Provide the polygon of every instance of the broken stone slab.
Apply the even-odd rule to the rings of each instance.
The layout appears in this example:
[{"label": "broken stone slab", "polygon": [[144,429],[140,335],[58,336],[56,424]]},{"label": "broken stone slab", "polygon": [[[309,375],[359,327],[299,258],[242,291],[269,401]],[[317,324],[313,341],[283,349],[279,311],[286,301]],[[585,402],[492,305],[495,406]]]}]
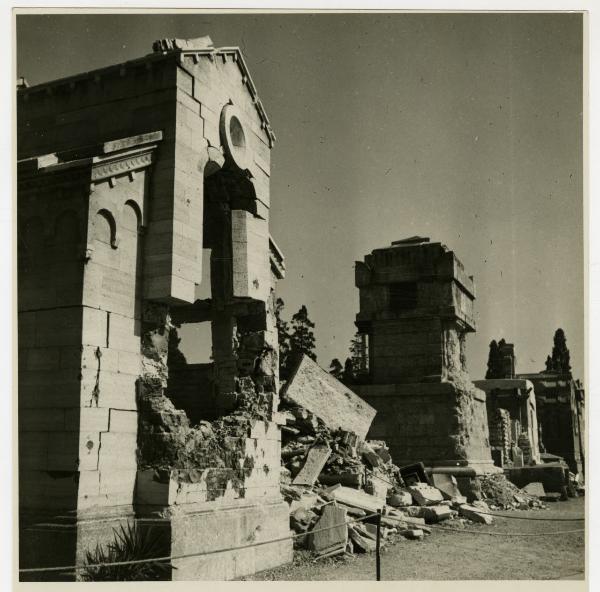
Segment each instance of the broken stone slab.
[{"label": "broken stone slab", "polygon": [[347,511],[334,503],[323,507],[321,516],[314,525],[313,530],[309,533],[308,544],[310,549],[320,554],[326,554],[338,549],[345,550],[348,538],[347,516]]},{"label": "broken stone slab", "polygon": [[354,525],[349,525],[348,530],[349,536],[353,543],[355,550],[362,552],[371,552],[375,551],[376,547],[376,542],[370,538],[363,536],[356,531]]},{"label": "broken stone slab", "polygon": [[534,495],[538,497],[543,497],[546,493],[543,484],[540,482],[532,482],[525,485],[522,489],[522,491],[530,495]]},{"label": "broken stone slab", "polygon": [[307,356],[303,355],[291,376],[282,389],[282,397],[290,402],[306,409],[313,413],[318,417],[332,430],[340,429],[353,432],[361,439],[365,438],[377,411]]},{"label": "broken stone slab", "polygon": [[319,476],[328,459],[331,454],[331,450],[327,444],[317,443],[310,448],[308,452],[303,466],[292,482],[293,485],[308,485],[312,486]]},{"label": "broken stone slab", "polygon": [[480,513],[477,508],[471,505],[463,504],[458,509],[460,515],[474,522],[483,523],[488,525],[493,523],[493,518],[491,515],[485,514]]},{"label": "broken stone slab", "polygon": [[[376,529],[370,529],[366,527],[369,526],[365,523],[353,523],[353,527],[360,535],[373,540],[376,540]],[[371,525],[374,526],[376,525]]]},{"label": "broken stone slab", "polygon": [[354,472],[344,472],[340,473],[321,473],[318,478],[321,483],[328,486],[337,484],[359,488],[363,486],[364,481],[364,477],[362,473]]},{"label": "broken stone slab", "polygon": [[420,527],[425,524],[424,518],[419,517],[409,516],[404,514],[388,513],[385,517],[393,521],[403,522],[401,523],[416,525]]},{"label": "broken stone slab", "polygon": [[368,513],[372,513],[376,512],[384,507],[385,501],[361,491],[352,489],[344,486],[333,486],[327,490],[327,493],[334,499],[344,504],[362,509]]},{"label": "broken stone slab", "polygon": [[467,503],[467,499],[460,492],[456,478],[452,474],[432,473],[431,478],[433,486],[440,490],[444,498],[444,499],[461,504]]},{"label": "broken stone slab", "polygon": [[408,487],[408,490],[412,496],[416,504],[420,505],[420,506],[435,505],[444,500],[441,491],[425,483],[416,483]]},{"label": "broken stone slab", "polygon": [[367,515],[367,512],[364,510],[343,504],[338,502],[338,505],[343,508],[346,509],[348,515],[354,517],[359,517],[357,518],[363,517]]},{"label": "broken stone slab", "polygon": [[389,516],[381,516],[381,524],[389,528],[404,529],[408,528],[408,523],[400,518]]}]

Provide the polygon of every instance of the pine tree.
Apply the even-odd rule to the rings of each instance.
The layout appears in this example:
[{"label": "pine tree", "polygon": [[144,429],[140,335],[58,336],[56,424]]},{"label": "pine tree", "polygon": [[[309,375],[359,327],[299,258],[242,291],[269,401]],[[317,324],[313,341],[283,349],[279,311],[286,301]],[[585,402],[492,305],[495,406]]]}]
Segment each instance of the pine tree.
[{"label": "pine tree", "polygon": [[291,355],[295,358],[300,355],[304,354],[316,361],[317,358],[314,352],[315,344],[314,334],[312,330],[315,326],[313,322],[308,318],[308,314],[306,306],[302,305],[296,314],[294,314],[291,321],[292,329],[290,336]]},{"label": "pine tree", "polygon": [[554,346],[552,350],[552,367],[555,372],[562,373],[570,373],[571,369],[570,362],[570,352],[566,345],[566,337],[564,331],[560,328],[556,330],[554,337]]},{"label": "pine tree", "polygon": [[281,298],[277,298],[275,305],[274,314],[276,322],[276,327],[278,335],[279,357],[279,367],[280,377],[283,381],[288,378],[289,355],[291,346],[290,344],[289,323],[282,318],[282,313],[285,305],[283,300]]},{"label": "pine tree", "polygon": [[329,373],[336,379],[341,381],[343,378],[343,373],[344,369],[339,359],[335,358],[330,362]]},{"label": "pine tree", "polygon": [[341,381],[348,386],[352,385],[356,383],[356,375],[354,371],[354,366],[352,358],[348,357],[345,362]]},{"label": "pine tree", "polygon": [[489,346],[489,353],[487,365],[487,370],[485,378],[488,379],[502,378],[503,376],[502,363],[500,351],[498,343],[494,340],[492,340]]}]

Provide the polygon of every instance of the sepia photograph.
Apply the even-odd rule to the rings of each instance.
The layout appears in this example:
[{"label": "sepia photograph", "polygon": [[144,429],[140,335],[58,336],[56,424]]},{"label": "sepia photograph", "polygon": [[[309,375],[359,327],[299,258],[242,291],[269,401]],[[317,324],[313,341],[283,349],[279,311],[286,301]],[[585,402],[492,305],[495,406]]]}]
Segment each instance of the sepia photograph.
[{"label": "sepia photograph", "polygon": [[16,87],[14,105],[15,341],[14,345],[15,569],[17,582],[378,581],[580,580],[586,581],[587,392],[586,293],[586,11],[495,12],[82,9],[18,9],[13,12]]}]

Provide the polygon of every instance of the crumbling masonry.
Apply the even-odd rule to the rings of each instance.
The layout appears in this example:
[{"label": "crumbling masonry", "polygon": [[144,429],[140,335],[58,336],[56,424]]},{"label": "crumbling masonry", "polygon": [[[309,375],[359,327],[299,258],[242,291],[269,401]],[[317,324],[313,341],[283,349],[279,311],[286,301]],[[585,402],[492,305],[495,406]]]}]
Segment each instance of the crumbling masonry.
[{"label": "crumbling masonry", "polygon": [[[141,527],[150,523],[164,535],[166,556],[208,552],[284,537],[289,533],[288,509],[279,491],[280,431],[277,424],[278,350],[273,311],[274,284],[284,273],[283,258],[269,234],[270,151],[275,137],[239,49],[213,48],[209,38],[193,40],[160,40],[152,53],[140,59],[18,91],[19,459],[20,567],[83,564],[86,550],[112,540],[114,526],[134,518]],[[173,561],[172,579],[229,579],[291,561],[290,541]],[[174,326],[187,322],[211,322],[213,363],[202,368],[195,391],[179,398],[166,396]],[[196,302],[195,287],[203,281],[202,249],[210,249],[211,299]],[[173,368],[170,388],[186,369],[182,360]],[[41,574],[42,579],[72,579],[72,574]]]}]

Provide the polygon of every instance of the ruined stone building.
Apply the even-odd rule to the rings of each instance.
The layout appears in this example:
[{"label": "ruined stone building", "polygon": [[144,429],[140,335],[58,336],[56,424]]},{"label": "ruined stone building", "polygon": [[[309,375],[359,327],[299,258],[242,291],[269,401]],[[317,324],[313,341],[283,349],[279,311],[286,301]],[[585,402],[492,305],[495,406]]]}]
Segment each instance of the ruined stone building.
[{"label": "ruined stone building", "polygon": [[583,475],[585,467],[585,391],[579,380],[574,380],[570,372],[561,374],[541,372],[535,373],[518,374],[518,379],[524,379],[532,383],[535,391],[538,422],[540,426],[540,445],[543,451],[562,457],[566,462],[573,473]]},{"label": "ruined stone building", "polygon": [[[290,561],[292,552],[291,540],[247,548],[248,544],[288,536],[288,509],[279,491],[280,431],[277,422],[278,379],[277,340],[273,314],[274,284],[284,273],[283,258],[269,234],[271,126],[240,51],[236,47],[215,49],[208,37],[195,40],[160,40],[151,54],[132,61],[18,90],[18,172],[19,464],[20,568],[83,564],[86,550],[113,540],[114,527],[134,518],[141,528],[151,524],[164,540],[164,555],[184,555],[247,546],[242,549],[173,560],[172,579],[228,579]],[[213,363],[189,370],[173,348],[172,327],[185,322],[211,323]],[[196,286],[210,281],[212,298],[196,301]],[[47,579],[73,579],[71,573],[40,575]],[[202,253],[210,249],[210,269],[202,269]],[[187,384],[177,399],[177,381]],[[169,385],[169,362],[175,363]]]},{"label": "ruined stone building", "polygon": [[386,440],[395,463],[401,465],[422,460],[427,466],[460,474],[477,474],[494,470],[489,444],[485,393],[474,386],[469,377],[466,366],[465,345],[466,334],[476,330],[473,317],[474,283],[455,254],[440,243],[430,242],[428,238],[413,237],[373,251],[361,262],[356,263],[355,282],[360,292],[360,310],[356,318],[356,325],[367,350],[368,368],[364,383],[352,388],[378,411],[369,434],[370,438]]},{"label": "ruined stone building", "polygon": [[516,361],[513,344],[501,339],[497,344],[495,340],[490,343],[490,351],[486,380],[475,380],[474,384],[486,393],[486,400],[490,443],[495,464],[500,467],[516,467],[540,463],[539,435],[537,416],[536,398],[533,383],[527,380],[515,377]]},{"label": "ruined stone building", "polygon": [[475,380],[475,385],[487,393],[488,415],[492,453],[498,466],[519,466],[519,459],[525,464],[535,464],[541,462],[540,453],[544,452],[564,458],[573,473],[582,473],[584,468],[584,390],[580,382],[573,379],[563,332],[559,329],[555,337],[555,346],[546,363],[547,369],[539,373],[516,374],[516,360],[513,344],[506,343],[504,339],[491,342],[486,380]]}]

